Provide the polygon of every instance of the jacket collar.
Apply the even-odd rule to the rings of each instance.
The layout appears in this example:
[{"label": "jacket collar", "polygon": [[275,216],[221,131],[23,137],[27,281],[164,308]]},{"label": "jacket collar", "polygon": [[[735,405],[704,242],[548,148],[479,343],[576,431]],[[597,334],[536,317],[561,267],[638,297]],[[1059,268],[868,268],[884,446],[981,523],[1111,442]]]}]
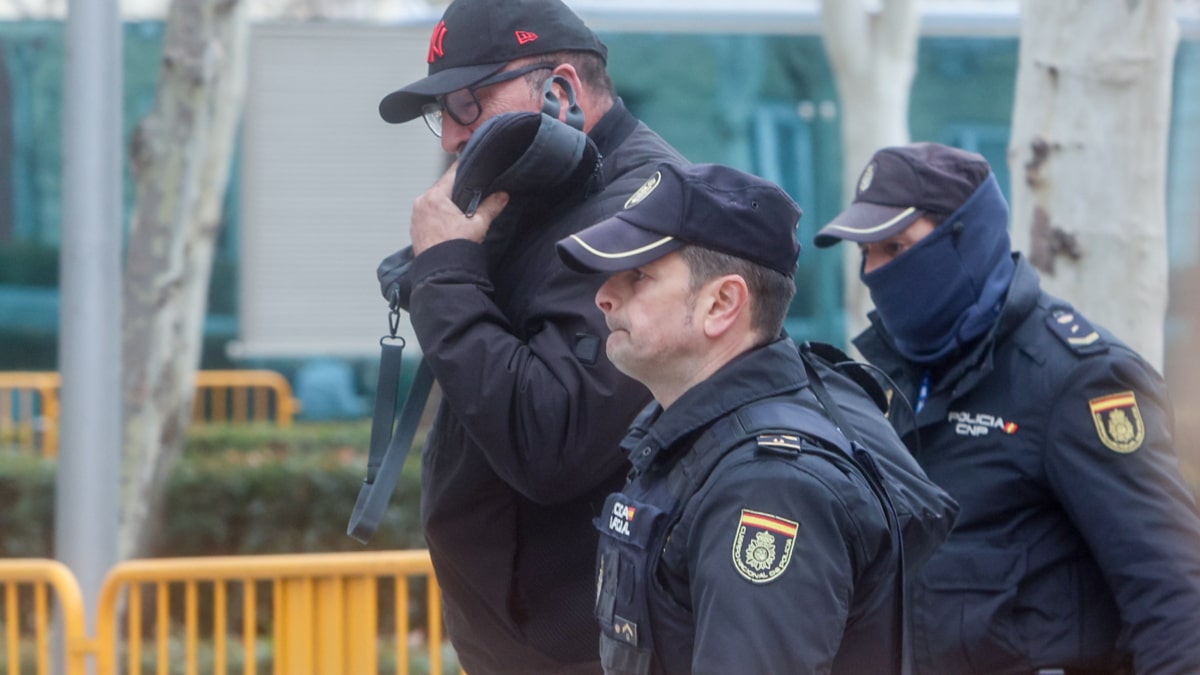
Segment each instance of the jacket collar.
[{"label": "jacket collar", "polygon": [[715,421],[751,402],[802,389],[809,382],[795,344],[786,336],[767,345],[743,353],[725,365],[710,377],[687,391],[665,412],[657,402],[650,404],[635,421],[622,446],[628,453],[636,471],[643,471],[661,457],[664,461],[675,456],[685,441],[702,431]]},{"label": "jacket collar", "polygon": [[624,105],[622,100],[618,97],[614,101],[613,105],[601,118],[588,134],[595,143],[602,157],[609,154],[622,143],[637,128],[638,120],[628,110]]}]

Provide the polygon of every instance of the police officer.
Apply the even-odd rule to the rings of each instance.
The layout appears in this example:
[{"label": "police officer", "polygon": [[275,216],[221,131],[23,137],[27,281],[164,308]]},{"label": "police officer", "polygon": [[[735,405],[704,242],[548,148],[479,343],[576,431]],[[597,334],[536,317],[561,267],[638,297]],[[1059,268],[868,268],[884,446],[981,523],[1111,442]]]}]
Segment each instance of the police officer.
[{"label": "police officer", "polygon": [[[902,634],[899,619],[900,558],[894,513],[871,485],[872,477],[845,454],[846,440],[830,423],[795,344],[781,330],[793,291],[799,247],[794,232],[802,211],[777,185],[717,164],[682,168],[665,163],[611,218],[558,242],[560,255],[576,270],[611,273],[595,295],[610,330],[605,351],[618,369],[646,385],[654,396],[622,443],[634,466],[625,490],[610,496],[595,523],[601,534],[596,613],[601,629],[601,660],[607,673],[726,674],[898,673]],[[867,393],[836,373],[824,373],[824,398],[857,426],[858,452],[892,460],[912,480],[933,489]]]},{"label": "police officer", "polygon": [[1172,413],[1163,379],[1139,355],[1061,300],[1041,291],[1038,276],[1025,257],[1011,251],[1007,230],[1008,208],[986,159],[978,155],[934,143],[881,148],[862,172],[853,204],[816,235],[818,247],[850,239],[862,248],[861,277],[875,305],[870,327],[853,341],[865,358],[886,372],[915,407],[915,419],[893,414],[893,422],[930,477],[948,490],[963,507],[955,529],[919,575],[910,607],[918,672],[939,674],[1060,672],[1168,674],[1200,673],[1200,524],[1195,501],[1180,476],[1172,445]]}]

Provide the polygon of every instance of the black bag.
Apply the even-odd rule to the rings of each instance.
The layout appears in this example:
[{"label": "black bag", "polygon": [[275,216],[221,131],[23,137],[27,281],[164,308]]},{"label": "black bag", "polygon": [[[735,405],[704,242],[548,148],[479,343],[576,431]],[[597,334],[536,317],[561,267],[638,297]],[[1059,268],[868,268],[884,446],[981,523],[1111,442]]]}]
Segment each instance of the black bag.
[{"label": "black bag", "polygon": [[[468,216],[473,214],[482,199],[497,191],[515,193],[555,189],[561,192],[571,191],[600,169],[600,155],[596,145],[583,131],[584,117],[569,81],[561,77],[554,77],[545,82],[543,112],[507,112],[490,117],[474,132],[462,152],[451,196],[455,204]],[[568,99],[567,123],[558,120],[560,105],[551,88],[556,83],[562,87]]]},{"label": "black bag", "polygon": [[[889,452],[887,447],[871,447],[872,455],[900,523],[906,568],[911,574],[925,563],[936,549],[948,536],[960,510],[958,503],[946,492],[927,478],[917,462],[908,452]],[[825,343],[805,342],[799,348],[813,391],[832,421],[851,444],[869,447],[857,431],[854,419],[855,407],[838,404],[839,395],[853,394],[852,388],[858,388],[874,402],[883,413],[889,412],[889,400],[879,382],[865,364],[852,359],[838,348]]]}]

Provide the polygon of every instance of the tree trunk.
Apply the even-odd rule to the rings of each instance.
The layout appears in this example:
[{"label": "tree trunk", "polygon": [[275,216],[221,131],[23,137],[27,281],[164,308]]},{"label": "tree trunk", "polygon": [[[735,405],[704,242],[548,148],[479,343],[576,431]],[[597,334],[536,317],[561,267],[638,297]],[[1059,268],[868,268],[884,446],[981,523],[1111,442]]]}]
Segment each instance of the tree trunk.
[{"label": "tree trunk", "polygon": [[1131,0],[1098,3],[1081,0],[1023,0],[1018,75],[1009,159],[1013,185],[1013,245],[1028,254],[1049,292],[1068,300],[1093,321],[1108,328],[1161,370],[1167,291],[1166,219],[1165,208],[1167,156],[1173,61],[1179,35],[1170,0]]},{"label": "tree trunk", "polygon": [[245,91],[248,25],[244,0],[172,0],[168,13],[163,48],[163,62],[155,107],[135,131],[131,151],[137,202],[130,229],[124,279],[125,445],[122,463],[119,557],[123,559],[144,554],[155,520],[152,514],[160,512],[166,481],[182,451],[185,433],[191,421],[195,375],[200,357],[212,260]]},{"label": "tree trunk", "polygon": [[[919,20],[916,0],[882,0],[880,11],[868,11],[866,0],[822,0],[823,39],[831,64],[841,104],[841,128],[843,152],[843,193],[846,206],[852,200],[860,173],[875,151],[883,147],[909,142],[908,113],[911,84],[915,73]],[[845,318],[848,340],[867,326],[866,316],[872,306],[868,293],[858,278],[861,257],[856,246],[843,242]]]}]

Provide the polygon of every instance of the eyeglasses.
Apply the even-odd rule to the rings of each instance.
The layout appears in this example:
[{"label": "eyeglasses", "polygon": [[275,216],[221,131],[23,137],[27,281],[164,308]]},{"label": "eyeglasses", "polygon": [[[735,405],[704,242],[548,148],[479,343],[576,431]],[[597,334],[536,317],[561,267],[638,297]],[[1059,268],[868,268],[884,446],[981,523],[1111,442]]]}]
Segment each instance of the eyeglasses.
[{"label": "eyeglasses", "polygon": [[424,104],[421,110],[424,121],[435,136],[442,137],[443,114],[447,114],[458,124],[465,127],[477,122],[483,111],[477,95],[478,89],[512,80],[536,70],[547,69],[553,70],[554,66],[545,63],[529,65],[509,71],[502,71],[468,86],[438,97],[432,102]]}]

